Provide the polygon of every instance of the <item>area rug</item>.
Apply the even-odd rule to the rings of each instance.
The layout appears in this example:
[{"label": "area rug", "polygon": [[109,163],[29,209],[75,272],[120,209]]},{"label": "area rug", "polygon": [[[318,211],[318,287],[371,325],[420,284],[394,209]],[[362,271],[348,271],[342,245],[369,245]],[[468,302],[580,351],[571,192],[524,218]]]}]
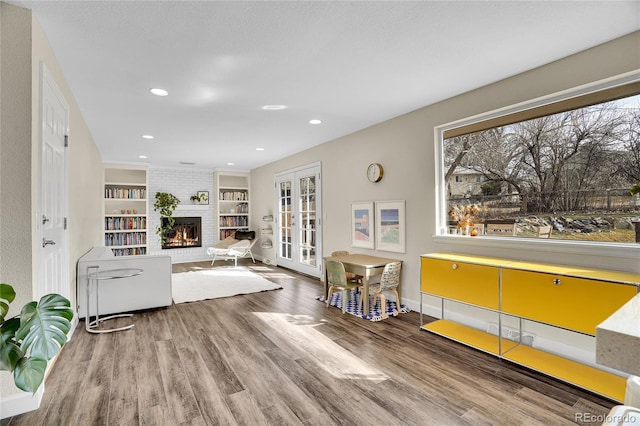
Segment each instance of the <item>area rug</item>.
[{"label": "area rug", "polygon": [[[383,320],[383,311],[380,302],[380,298],[377,298],[375,305],[372,304],[372,295],[369,295],[370,311],[367,315],[359,308],[359,302],[361,294],[350,290],[350,295],[346,310],[349,314],[372,321],[379,321]],[[407,313],[411,310],[405,305],[401,304],[398,309],[396,302],[385,298],[386,305],[384,311],[389,316],[397,316],[401,313]],[[337,292],[331,295],[330,305],[339,309],[342,309],[342,302],[343,292]],[[324,303],[325,299],[324,295],[316,298]]]},{"label": "area rug", "polygon": [[181,303],[239,295],[281,289],[282,287],[242,267],[218,267],[218,268],[172,274],[172,295],[175,304]]}]

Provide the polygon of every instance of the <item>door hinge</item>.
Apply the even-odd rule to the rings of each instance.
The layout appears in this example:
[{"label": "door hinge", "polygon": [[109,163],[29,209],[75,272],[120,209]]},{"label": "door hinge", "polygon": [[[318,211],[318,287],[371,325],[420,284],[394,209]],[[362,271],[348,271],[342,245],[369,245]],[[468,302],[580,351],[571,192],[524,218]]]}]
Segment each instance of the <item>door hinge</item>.
[{"label": "door hinge", "polygon": [[68,147],[69,144],[68,135],[65,135],[64,138],[64,146],[65,148]]},{"label": "door hinge", "polygon": [[68,220],[65,216],[64,221],[64,230],[67,230],[68,226]]}]

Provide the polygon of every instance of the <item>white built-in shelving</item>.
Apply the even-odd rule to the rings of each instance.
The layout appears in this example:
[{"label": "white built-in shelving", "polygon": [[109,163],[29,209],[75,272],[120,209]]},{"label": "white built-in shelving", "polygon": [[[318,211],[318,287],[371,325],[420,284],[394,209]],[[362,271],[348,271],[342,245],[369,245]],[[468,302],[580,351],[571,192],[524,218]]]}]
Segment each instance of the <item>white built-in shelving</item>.
[{"label": "white built-in shelving", "polygon": [[249,187],[250,179],[248,173],[221,172],[215,172],[214,178],[216,197],[215,209],[216,219],[216,237],[218,241],[226,238],[238,230],[250,230],[249,220],[250,216],[250,200]]},{"label": "white built-in shelving", "polygon": [[147,169],[139,166],[111,165],[103,165],[103,205],[104,221],[103,225],[104,245],[111,248],[116,256],[140,255],[147,254],[148,224],[148,180]]},{"label": "white built-in shelving", "polygon": [[273,243],[272,239],[273,235],[273,230],[272,226],[273,222],[273,215],[270,214],[263,216],[262,220],[263,224],[260,231],[261,237],[260,247],[264,249],[273,249]]}]

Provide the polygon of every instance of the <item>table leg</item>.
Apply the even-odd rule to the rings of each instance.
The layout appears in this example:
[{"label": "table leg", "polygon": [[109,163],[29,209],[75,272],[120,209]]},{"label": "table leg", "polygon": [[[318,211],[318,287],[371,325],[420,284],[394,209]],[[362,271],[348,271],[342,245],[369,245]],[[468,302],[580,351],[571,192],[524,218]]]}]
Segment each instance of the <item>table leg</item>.
[{"label": "table leg", "polygon": [[118,314],[98,319],[90,323],[89,327],[91,327],[87,329],[88,332],[96,334],[105,333],[109,333],[119,331],[127,330],[133,328],[136,324],[132,324],[125,326],[121,327],[112,329],[108,329],[100,330],[93,327],[99,327],[100,322],[106,321],[112,319],[120,317],[132,317],[134,314]]},{"label": "table leg", "polygon": [[[109,329],[101,330],[97,329],[100,325],[101,322],[120,317],[132,317],[134,314],[117,314],[102,318],[99,317],[99,279],[94,279],[94,280],[87,278],[87,302],[85,324],[86,331],[94,334],[107,333],[126,330],[133,328],[134,324],[113,329]],[[96,302],[96,319],[91,322],[90,307],[90,289],[92,282],[95,282]],[[89,270],[93,268],[97,272],[99,268],[96,266],[87,268],[87,274],[89,274]]]},{"label": "table leg", "polygon": [[323,282],[324,286],[323,294],[324,296],[324,300],[327,301],[328,295],[328,287],[327,282],[328,284],[328,278],[326,268],[326,260],[323,259],[323,274],[324,278]]},{"label": "table leg", "polygon": [[367,270],[366,272],[363,276],[362,281],[363,285],[363,289],[361,297],[363,297],[363,315],[365,315],[365,317],[369,316],[370,311],[368,310],[370,309],[369,302],[369,274]]},{"label": "table leg", "polygon": [[91,328],[90,324],[91,322],[90,307],[90,294],[92,282],[93,280],[89,279],[88,277],[92,269],[94,273],[98,271],[98,266],[91,266],[87,268],[87,275],[86,298],[86,302],[85,325],[85,329],[90,332]]}]

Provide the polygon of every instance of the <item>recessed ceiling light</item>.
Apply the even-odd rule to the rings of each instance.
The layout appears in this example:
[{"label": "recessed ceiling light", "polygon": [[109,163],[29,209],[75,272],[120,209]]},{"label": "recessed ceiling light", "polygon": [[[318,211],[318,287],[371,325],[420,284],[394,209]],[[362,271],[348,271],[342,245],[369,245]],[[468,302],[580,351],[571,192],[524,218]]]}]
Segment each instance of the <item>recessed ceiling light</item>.
[{"label": "recessed ceiling light", "polygon": [[266,105],[261,108],[264,110],[280,110],[288,108],[284,105]]},{"label": "recessed ceiling light", "polygon": [[321,120],[317,119],[313,119],[308,122],[311,124],[321,124],[322,122]]},{"label": "recessed ceiling light", "polygon": [[149,158],[145,155],[139,155],[138,158],[142,159],[146,159]]},{"label": "recessed ceiling light", "polygon": [[150,89],[150,91],[151,93],[157,96],[167,96],[168,94],[168,92],[166,90],[158,88],[154,88]]},{"label": "recessed ceiling light", "polygon": [[235,164],[232,162],[228,162],[227,164],[228,166],[232,166]]},{"label": "recessed ceiling light", "polygon": [[194,165],[197,163],[193,162],[190,162],[180,161],[179,164],[184,165]]},{"label": "recessed ceiling light", "polygon": [[142,135],[143,140],[144,139],[148,139],[149,140],[154,139],[154,136],[150,135]]},{"label": "recessed ceiling light", "polygon": [[263,151],[266,149],[262,148],[258,147],[260,148],[256,148],[256,151]]}]

